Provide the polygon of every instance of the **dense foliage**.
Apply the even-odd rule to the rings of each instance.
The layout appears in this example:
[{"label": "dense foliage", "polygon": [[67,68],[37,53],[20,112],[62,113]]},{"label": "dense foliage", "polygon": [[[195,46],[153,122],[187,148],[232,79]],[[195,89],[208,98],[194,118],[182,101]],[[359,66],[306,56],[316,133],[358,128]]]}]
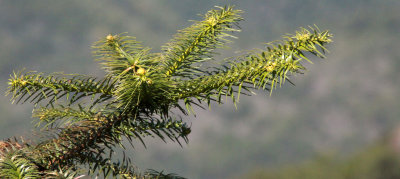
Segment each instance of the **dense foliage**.
[{"label": "dense foliage", "polygon": [[[305,56],[311,54],[323,58],[326,51],[325,45],[331,42],[331,35],[326,31],[320,31],[317,27],[303,28],[293,34],[284,36],[284,40],[268,43],[265,49],[256,49],[246,52],[242,55],[221,61],[214,60],[215,49],[222,48],[235,37],[231,33],[239,31],[238,24],[242,19],[240,15],[242,12],[231,7],[219,7],[206,13],[201,21],[195,21],[193,25],[180,31],[159,53],[153,53],[150,48],[143,47],[136,39],[125,34],[109,35],[94,44],[94,54],[107,74],[102,78],[80,75],[72,75],[60,73],[48,74],[21,71],[13,74],[10,79],[8,92],[15,103],[31,102],[35,105],[33,117],[38,118],[37,126],[42,128],[44,139],[37,143],[14,140],[3,141],[0,160],[0,175],[19,178],[34,177],[60,177],[69,178],[81,175],[80,167],[86,166],[89,175],[102,174],[109,176],[130,178],[139,177],[180,178],[172,174],[165,174],[151,170],[141,173],[134,167],[129,156],[125,155],[118,161],[113,153],[120,147],[125,148],[123,141],[127,140],[131,144],[138,139],[144,145],[143,137],[157,137],[164,141],[169,140],[179,143],[187,141],[191,128],[182,120],[182,116],[191,114],[193,105],[203,107],[203,102],[209,105],[213,102],[222,103],[224,98],[231,98],[234,103],[238,102],[240,94],[251,95],[254,89],[272,90],[288,81],[292,74],[302,74],[306,69],[303,65],[304,61],[311,61]],[[183,114],[177,115],[170,111],[177,109]],[[219,62],[219,65],[210,65],[207,61]]]}]

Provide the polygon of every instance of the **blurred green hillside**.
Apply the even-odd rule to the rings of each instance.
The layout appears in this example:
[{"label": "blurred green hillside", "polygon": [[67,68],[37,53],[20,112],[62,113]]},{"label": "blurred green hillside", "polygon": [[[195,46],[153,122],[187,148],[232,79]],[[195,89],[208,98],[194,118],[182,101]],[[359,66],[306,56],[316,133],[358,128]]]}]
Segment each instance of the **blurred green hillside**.
[{"label": "blurred green hillside", "polygon": [[[152,168],[176,173],[189,178],[229,178],[233,176],[243,176],[257,168],[275,168],[305,161],[325,153],[336,153],[342,157],[355,155],[398,125],[400,116],[400,42],[400,0],[375,1],[371,0],[336,1],[288,0],[275,1],[269,0],[226,1],[164,0],[140,0],[136,1],[120,0],[112,1],[100,0],[96,1],[82,0],[59,1],[45,0],[32,1],[12,0],[2,0],[0,4],[0,89],[5,92],[7,80],[12,71],[24,68],[34,71],[76,73],[95,75],[103,74],[97,63],[92,60],[90,47],[93,42],[110,33],[115,34],[126,32],[156,51],[179,30],[191,24],[188,20],[199,19],[198,14],[202,14],[216,5],[234,4],[239,9],[244,10],[245,21],[241,24],[242,32],[234,35],[240,37],[220,57],[231,56],[237,51],[263,47],[263,43],[278,39],[286,33],[293,33],[298,27],[316,24],[322,29],[329,29],[334,35],[334,41],[327,59],[308,66],[310,70],[303,76],[293,78],[297,86],[287,85],[271,94],[260,91],[256,97],[242,97],[236,112],[232,104],[217,106],[210,111],[197,110],[197,118],[190,119],[193,127],[189,144],[181,148],[172,143],[166,144],[156,140],[148,139],[148,150],[138,146],[132,153],[139,168]],[[0,138],[22,135],[30,136],[32,125],[30,116],[32,108],[30,104],[12,105],[7,97],[0,95]]]},{"label": "blurred green hillside", "polygon": [[296,178],[319,179],[323,178],[338,179],[395,179],[400,178],[400,170],[398,170],[400,163],[399,153],[392,150],[392,146],[388,145],[389,143],[382,141],[380,141],[375,144],[368,147],[363,151],[345,159],[341,158],[337,158],[337,156],[331,154],[327,155],[318,156],[312,159],[295,164],[290,164],[276,168],[267,168],[255,169],[248,174],[236,178],[257,179],[261,178],[266,179],[292,179]]}]

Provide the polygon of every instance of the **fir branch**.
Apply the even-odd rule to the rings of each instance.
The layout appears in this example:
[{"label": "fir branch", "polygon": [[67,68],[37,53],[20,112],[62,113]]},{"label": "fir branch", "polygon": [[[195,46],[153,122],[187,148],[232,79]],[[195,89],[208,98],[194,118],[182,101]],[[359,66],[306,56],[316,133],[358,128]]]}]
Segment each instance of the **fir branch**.
[{"label": "fir branch", "polygon": [[[126,112],[130,112],[139,107],[143,109],[147,108],[155,110],[150,110],[150,114],[161,110],[166,111],[169,109],[168,105],[164,105],[167,98],[166,95],[172,84],[166,80],[165,74],[161,74],[159,73],[161,66],[159,66],[159,55],[149,53],[149,48],[143,48],[135,41],[133,37],[118,35],[114,36],[110,35],[98,42],[94,48],[97,50],[94,53],[101,57],[98,60],[102,61],[102,63],[107,72],[109,77],[113,78],[115,86],[114,95],[115,93],[115,102],[118,108],[123,108]],[[153,104],[149,104],[151,101]]]},{"label": "fir branch", "polygon": [[44,178],[47,179],[55,179],[53,178],[60,179],[79,179],[83,177],[85,177],[86,176],[79,173],[81,171],[77,171],[73,168],[67,168],[67,167],[62,169],[61,168],[57,170],[51,171],[45,171]]},{"label": "fir branch", "polygon": [[6,142],[2,141],[0,143],[0,177],[3,178],[16,178],[20,179],[31,178],[38,178],[40,177],[40,173],[37,166],[31,161],[28,158],[24,152],[26,150],[23,150],[21,145],[17,143],[14,144],[10,142]]},{"label": "fir branch", "polygon": [[60,120],[63,120],[62,124],[67,124],[71,125],[75,122],[77,121],[90,120],[94,118],[95,118],[96,111],[88,109],[83,109],[85,108],[78,104],[78,109],[73,108],[60,105],[56,108],[54,107],[50,108],[42,107],[34,110],[33,113],[32,117],[39,118],[39,122],[35,125],[40,127],[42,123],[46,123],[45,124],[44,128],[47,128],[56,122]]},{"label": "fir branch", "polygon": [[[233,63],[226,69],[221,69],[212,75],[204,76],[191,80],[184,81],[176,88],[181,89],[188,89],[180,94],[177,99],[185,99],[186,103],[193,103],[193,101],[186,98],[193,98],[193,97],[207,101],[208,105],[212,101],[216,101],[221,104],[221,96],[225,95],[230,96],[235,103],[235,94],[238,98],[242,87],[248,91],[252,88],[260,88],[271,91],[279,85],[283,84],[289,77],[293,73],[301,73],[306,68],[300,63],[304,59],[310,61],[303,53],[307,52],[311,53],[319,57],[323,58],[326,51],[324,45],[331,42],[330,35],[327,31],[321,32],[315,28],[311,28],[312,33],[309,30],[302,28],[301,31],[297,31],[295,35],[286,36],[284,40],[268,44],[267,49],[263,51],[255,53],[253,52],[239,58],[237,63]],[[320,46],[319,50],[316,46]]]},{"label": "fir branch", "polygon": [[39,173],[35,167],[36,166],[20,155],[16,154],[12,154],[8,156],[3,156],[1,160],[0,161],[0,177],[5,178],[16,178],[20,179],[31,178],[39,178]]},{"label": "fir branch", "polygon": [[192,64],[212,59],[214,49],[222,47],[226,42],[230,42],[228,38],[236,38],[228,33],[233,32],[240,31],[233,26],[238,26],[238,22],[242,20],[239,14],[243,11],[233,9],[230,5],[226,7],[217,7],[217,10],[212,10],[206,13],[203,21],[199,21],[187,28],[180,31],[176,34],[174,39],[165,46],[163,48],[164,53],[162,55],[164,62],[167,76],[185,76],[196,70],[196,67],[193,67]]},{"label": "fir branch", "polygon": [[[161,179],[186,179],[183,177],[181,177],[173,173],[165,174],[161,170],[161,172],[151,169],[148,170],[143,173],[140,172],[136,167],[132,165],[130,160],[126,160],[121,162],[113,162],[108,159],[104,159],[99,162],[98,160],[88,161],[90,168],[89,173],[94,173],[94,171],[98,171],[99,175],[101,175],[102,174],[105,179],[109,176],[118,177],[128,179],[150,179],[154,178]],[[94,164],[100,164],[96,166],[100,166],[102,167],[96,168]]]},{"label": "fir branch", "polygon": [[122,162],[113,162],[109,159],[106,158],[102,159],[94,159],[88,158],[89,170],[89,174],[95,173],[96,170],[99,174],[103,174],[103,177],[106,178],[111,175],[114,177],[129,178],[141,178],[141,174],[137,171],[136,167],[133,166],[130,160],[126,160]]},{"label": "fir branch", "polygon": [[[182,100],[189,112],[193,104],[201,106],[202,101],[222,103],[222,96],[231,97],[235,104],[241,94],[252,93],[252,89],[262,89],[271,91],[284,83],[293,74],[303,73],[306,69],[301,62],[305,60],[311,62],[305,55],[312,54],[323,59],[327,50],[325,45],[331,42],[331,35],[326,31],[321,31],[316,27],[302,28],[293,35],[284,36],[284,40],[268,43],[265,50],[254,50],[219,68],[209,71],[200,68],[198,64],[212,59],[216,48],[222,48],[233,36],[229,33],[238,31],[238,22],[242,20],[240,16],[241,11],[229,6],[209,11],[204,17],[204,21],[197,21],[191,26],[181,31],[164,47],[162,53],[151,53],[149,48],[144,48],[132,37],[124,35],[109,35],[94,45],[95,54],[108,74],[104,79],[98,80],[96,78],[79,75],[28,73],[19,72],[10,77],[8,94],[12,94],[11,100],[16,103],[30,102],[35,104],[47,102],[47,105],[34,111],[34,116],[39,118],[39,125],[44,122],[45,131],[54,131],[53,136],[29,148],[29,155],[25,152],[23,157],[17,158],[38,170],[42,176],[56,176],[66,177],[75,176],[77,166],[89,165],[89,173],[102,172],[107,176],[135,177],[180,178],[172,174],[164,174],[160,172],[149,171],[142,175],[138,174],[132,166],[129,157],[124,156],[122,163],[111,162],[113,158],[112,153],[118,147],[125,148],[122,142],[126,138],[133,147],[133,140],[140,141],[145,146],[143,137],[157,137],[165,142],[169,139],[180,144],[182,138],[187,144],[190,126],[180,120],[177,120],[170,115],[171,108],[178,108],[185,115],[189,114],[181,105]],[[12,169],[7,171],[13,172],[20,169],[19,164],[7,159],[12,159],[5,155],[0,155],[0,162],[7,160]],[[76,104],[76,101],[92,96],[92,102]],[[67,99],[66,105],[59,104],[56,108],[54,104],[60,98]],[[0,169],[0,174],[8,173]]]},{"label": "fir branch", "polygon": [[112,150],[117,145],[123,146],[122,141],[123,136],[127,138],[129,142],[133,145],[133,140],[138,140],[145,144],[142,138],[148,136],[158,137],[165,141],[166,137],[179,143],[179,138],[183,138],[186,143],[188,141],[187,136],[190,132],[190,128],[184,123],[170,119],[166,120],[162,119],[157,120],[156,118],[127,116],[121,113],[118,115],[114,114],[110,115],[103,114],[99,114],[93,119],[89,121],[81,121],[74,123],[76,125],[70,125],[65,128],[60,128],[60,133],[58,134],[58,138],[45,141],[37,147],[36,151],[47,151],[41,153],[40,159],[44,166],[51,166],[50,170],[54,170],[54,167],[63,167],[71,165],[75,161],[84,164],[86,158],[97,158],[96,160],[100,161],[105,153],[106,149]]},{"label": "fir branch", "polygon": [[[110,99],[112,95],[113,84],[111,83],[110,78],[106,78],[96,81],[96,78],[87,76],[79,75],[51,74],[46,76],[41,73],[37,73],[29,72],[25,73],[21,72],[14,73],[9,80],[9,87],[6,95],[12,94],[11,100],[16,103],[28,101],[32,103],[37,104],[43,100],[49,99],[48,104],[51,104],[64,96],[69,102],[71,104],[84,97],[90,96],[94,97],[94,95],[100,94],[98,102]],[[70,77],[72,78],[66,78],[66,76]]]}]

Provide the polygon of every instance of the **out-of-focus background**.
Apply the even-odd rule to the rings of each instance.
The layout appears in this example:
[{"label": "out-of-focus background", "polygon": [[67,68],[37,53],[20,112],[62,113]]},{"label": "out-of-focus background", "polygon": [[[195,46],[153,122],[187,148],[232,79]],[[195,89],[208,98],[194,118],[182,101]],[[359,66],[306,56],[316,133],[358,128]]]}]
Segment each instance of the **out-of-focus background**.
[{"label": "out-of-focus background", "polygon": [[[176,173],[187,178],[314,178],[329,175],[333,178],[399,177],[397,155],[400,136],[396,130],[400,125],[400,0],[372,0],[295,0],[249,0],[245,1],[177,0],[117,0],[113,1],[99,0],[95,1],[83,0],[58,1],[48,0],[28,1],[16,0],[0,0],[0,90],[4,93],[7,88],[7,80],[12,72],[24,68],[34,71],[76,73],[100,75],[104,74],[91,56],[91,43],[108,34],[126,32],[157,51],[179,30],[191,24],[190,20],[200,20],[199,14],[203,14],[214,6],[230,4],[246,12],[242,16],[246,19],[241,24],[242,32],[234,34],[239,37],[222,56],[233,56],[235,51],[264,47],[263,43],[278,39],[286,33],[292,33],[300,27],[316,24],[323,30],[328,29],[334,34],[334,43],[328,47],[331,52],[326,60],[316,59],[305,75],[294,77],[295,86],[288,84],[277,90],[270,97],[268,92],[259,91],[257,96],[248,97],[242,96],[237,111],[229,102],[225,105],[215,106],[209,111],[197,110],[197,118],[191,117],[192,131],[189,144],[181,147],[175,143],[164,143],[156,139],[147,139],[147,149],[138,145],[131,153],[133,160],[140,169],[150,168]],[[11,105],[8,97],[0,96],[0,139],[22,135],[29,136],[33,127],[30,104]]]}]

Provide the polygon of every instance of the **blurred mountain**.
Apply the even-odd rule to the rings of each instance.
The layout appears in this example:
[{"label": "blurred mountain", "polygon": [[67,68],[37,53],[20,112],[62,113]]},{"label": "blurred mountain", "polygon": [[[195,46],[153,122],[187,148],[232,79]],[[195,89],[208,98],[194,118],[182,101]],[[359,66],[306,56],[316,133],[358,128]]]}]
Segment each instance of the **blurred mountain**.
[{"label": "blurred mountain", "polygon": [[[0,89],[5,92],[7,79],[13,71],[22,69],[47,72],[62,71],[66,73],[79,73],[93,75],[102,75],[103,73],[92,59],[89,48],[93,42],[109,33],[116,34],[126,32],[156,51],[160,50],[160,46],[169,40],[176,31],[192,24],[188,20],[197,20],[201,18],[196,14],[203,14],[215,5],[235,4],[237,8],[245,11],[242,32],[234,34],[240,38],[220,56],[232,56],[237,51],[263,47],[263,43],[278,39],[286,33],[293,33],[298,27],[316,24],[322,29],[329,29],[334,35],[334,41],[327,59],[308,66],[309,70],[304,76],[294,77],[295,86],[288,84],[277,90],[270,97],[268,92],[259,91],[257,96],[249,97],[242,96],[237,111],[229,101],[226,105],[216,106],[209,111],[198,110],[196,119],[190,118],[193,128],[190,143],[182,148],[173,143],[165,144],[156,140],[148,139],[148,150],[138,146],[132,153],[139,168],[152,168],[180,174],[189,178],[228,178],[232,176],[240,176],[256,168],[277,167],[306,160],[322,153],[337,153],[344,157],[353,155],[376,140],[399,123],[400,109],[400,82],[398,69],[400,68],[399,36],[400,22],[400,2],[396,0],[375,1],[371,0],[337,1],[322,0],[318,1],[305,0],[293,1],[288,0],[274,1],[270,0],[226,1],[141,0],[137,1],[119,0],[113,1],[99,0],[95,2],[87,0],[56,1],[46,0],[36,1],[0,1]],[[32,126],[30,115],[32,108],[30,104],[16,105],[9,104],[9,97],[1,96],[0,111],[2,115],[0,119],[0,138],[6,138],[16,135],[30,135]]]}]

